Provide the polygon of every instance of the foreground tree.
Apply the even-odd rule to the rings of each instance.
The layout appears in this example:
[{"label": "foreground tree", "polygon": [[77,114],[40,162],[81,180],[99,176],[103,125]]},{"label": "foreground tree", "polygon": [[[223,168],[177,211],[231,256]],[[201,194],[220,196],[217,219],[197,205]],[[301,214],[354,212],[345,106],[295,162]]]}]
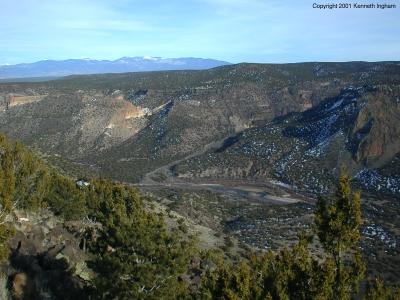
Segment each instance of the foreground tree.
[{"label": "foreground tree", "polygon": [[349,176],[343,175],[339,180],[335,194],[331,197],[318,199],[315,215],[315,232],[318,236],[324,250],[325,259],[321,262],[313,256],[309,249],[309,245],[313,238],[313,235],[302,235],[298,243],[290,250],[285,248],[278,254],[269,253],[251,255],[248,263],[243,262],[239,265],[222,264],[217,270],[207,272],[203,278],[203,286],[200,292],[200,299],[298,299],[349,299],[357,293],[360,282],[364,277],[365,267],[357,246],[360,236],[359,228],[362,223],[360,201],[360,195],[351,191]]},{"label": "foreground tree", "polygon": [[395,288],[387,286],[381,279],[378,278],[374,280],[370,280],[367,285],[366,294],[365,300],[399,300],[400,298],[400,288]]},{"label": "foreground tree", "polygon": [[137,192],[133,189],[109,183],[108,182],[95,183],[92,192],[95,196],[91,197],[100,200],[96,205],[100,208],[90,216],[101,222],[103,226],[100,236],[92,247],[92,253],[96,256],[90,265],[97,275],[94,281],[93,297],[97,299],[176,299],[184,296],[188,291],[186,282],[179,280],[179,275],[184,274],[187,270],[190,259],[192,244],[191,240],[180,235],[177,231],[168,232],[163,219],[150,212],[146,211]]},{"label": "foreground tree", "polygon": [[0,218],[0,262],[2,262],[8,259],[10,252],[9,245],[8,247],[7,241],[13,236],[15,232],[14,228],[4,222],[4,218],[2,215]]},{"label": "foreground tree", "polygon": [[9,256],[10,250],[7,244],[8,239],[14,234],[14,229],[10,225],[6,223],[6,218],[14,209],[16,204],[14,199],[15,193],[15,185],[14,166],[12,154],[12,150],[11,146],[6,139],[5,136],[0,134],[0,262],[7,260]]},{"label": "foreground tree", "polygon": [[350,182],[350,177],[347,175],[341,175],[334,196],[326,198],[322,197],[318,199],[315,215],[315,229],[320,241],[322,244],[326,253],[332,257],[335,263],[335,278],[334,289],[335,295],[341,299],[350,299],[353,294],[358,291],[359,283],[364,277],[365,265],[362,260],[361,252],[357,246],[360,239],[360,227],[362,223],[361,205],[361,201],[359,192],[352,192]]},{"label": "foreground tree", "polygon": [[[140,196],[135,189],[103,180],[93,180],[89,187],[79,188],[72,179],[62,175],[44,164],[34,155],[20,144],[10,144],[4,136],[0,135],[0,261],[7,259],[9,252],[7,241],[13,233],[12,227],[6,223],[6,217],[16,208],[34,210],[48,208],[67,219],[80,219],[84,216],[91,221],[100,222],[102,230],[93,235],[89,234],[88,239],[93,257],[90,265],[96,274],[92,283],[92,298],[99,299],[294,299],[349,299],[356,294],[365,269],[357,244],[360,238],[360,226],[362,222],[359,194],[351,191],[350,178],[344,175],[340,177],[336,191],[332,196],[318,199],[315,215],[315,232],[324,249],[324,260],[318,260],[308,249],[313,236],[309,235],[301,236],[297,245],[290,249],[284,249],[278,253],[250,254],[246,260],[225,261],[223,255],[210,255],[203,257],[203,261],[210,260],[209,267],[204,267],[200,289],[190,294],[187,281],[180,280],[187,271],[189,261],[193,254],[193,241],[178,230],[168,230],[162,217],[145,209]],[[400,299],[400,290],[387,286],[380,280],[368,282],[365,295],[366,300]]]}]

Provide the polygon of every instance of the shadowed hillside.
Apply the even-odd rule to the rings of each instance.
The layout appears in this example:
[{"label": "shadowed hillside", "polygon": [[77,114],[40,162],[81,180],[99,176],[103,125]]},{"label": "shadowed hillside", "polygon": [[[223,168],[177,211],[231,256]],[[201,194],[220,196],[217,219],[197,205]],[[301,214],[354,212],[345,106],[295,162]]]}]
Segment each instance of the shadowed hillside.
[{"label": "shadowed hillside", "polygon": [[[271,143],[270,138],[282,140],[285,156],[280,149],[271,159],[281,165],[271,166],[269,161],[260,156],[255,163],[245,159],[240,163],[245,175],[276,178],[296,185],[296,173],[302,173],[301,160],[324,161],[323,177],[337,176],[337,168],[342,162],[349,166],[353,176],[359,171],[363,182],[371,182],[372,178],[366,178],[369,171],[384,167],[399,151],[397,121],[400,73],[399,63],[391,62],[373,63],[351,62],[346,63],[309,63],[276,65],[246,64],[227,66],[201,71],[182,71],[76,76],[44,83],[17,83],[0,85],[0,130],[36,148],[55,161],[61,156],[64,160],[63,166],[69,165],[71,169],[83,167],[121,181],[138,182],[145,174],[163,166],[201,152],[203,148],[239,133],[245,135],[265,131],[260,137],[254,136],[253,144],[260,139],[259,143]],[[226,145],[218,152],[228,168],[235,168],[234,163],[230,165],[225,154],[232,146]],[[237,151],[254,151],[262,155],[261,145],[245,146]],[[323,147],[332,147],[326,156],[319,158],[312,153]],[[305,185],[317,191],[310,177]],[[219,170],[208,170],[203,174],[210,176]],[[276,133],[266,133],[276,127]],[[343,157],[338,160],[337,153],[342,153]],[[231,173],[232,177],[242,176]]]}]

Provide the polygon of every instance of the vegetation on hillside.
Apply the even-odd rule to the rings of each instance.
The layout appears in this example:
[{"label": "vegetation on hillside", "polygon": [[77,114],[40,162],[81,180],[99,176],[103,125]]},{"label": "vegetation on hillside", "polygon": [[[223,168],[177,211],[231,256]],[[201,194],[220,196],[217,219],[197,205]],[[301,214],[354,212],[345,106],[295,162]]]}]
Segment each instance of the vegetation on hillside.
[{"label": "vegetation on hillside", "polygon": [[90,217],[100,222],[103,226],[96,241],[92,246],[91,251],[95,255],[90,265],[97,274],[93,282],[95,298],[104,299],[158,299],[162,298],[175,299],[180,295],[185,294],[187,287],[184,282],[177,279],[186,272],[192,251],[192,239],[183,237],[180,231],[168,232],[162,218],[155,214],[146,211],[137,192],[133,189],[103,181],[93,181],[93,188],[89,192],[91,211]]},{"label": "vegetation on hillside", "polygon": [[[292,249],[283,249],[278,253],[249,253],[248,257],[231,261],[214,251],[199,252],[192,237],[184,235],[182,230],[168,230],[161,216],[145,209],[142,199],[136,189],[99,179],[92,180],[88,186],[79,186],[72,179],[62,175],[42,162],[33,154],[19,143],[10,143],[4,136],[0,136],[0,202],[1,206],[0,241],[0,255],[5,260],[8,255],[7,239],[12,235],[12,222],[6,219],[17,208],[39,211],[43,208],[49,208],[56,214],[68,219],[85,218],[102,224],[89,243],[91,258],[88,263],[95,274],[87,286],[83,297],[94,299],[320,299],[350,299],[357,294],[364,277],[365,267],[357,245],[360,237],[359,227],[362,221],[360,206],[360,195],[351,191],[349,177],[341,176],[334,196],[319,199],[315,216],[315,228],[313,232],[303,234]],[[362,293],[368,299],[399,299],[400,291],[387,286],[378,279],[370,282]],[[193,257],[201,258],[199,270],[202,280],[196,288],[189,288],[190,281],[182,279],[190,270]],[[323,247],[324,258],[319,260],[310,253],[309,244],[317,235]]]},{"label": "vegetation on hillside", "polygon": [[[247,262],[242,261],[238,264],[223,263],[217,270],[208,273],[201,288],[201,296],[205,299],[350,299],[359,293],[360,284],[365,278],[365,266],[358,248],[357,243],[360,237],[359,227],[362,223],[359,193],[351,193],[349,177],[344,175],[340,178],[335,195],[328,199],[321,198],[318,202],[315,218],[315,231],[324,249],[324,260],[318,260],[310,254],[309,245],[314,235],[302,235],[297,245],[290,249],[284,248],[280,253],[276,254],[269,252],[262,254],[252,254]],[[369,284],[365,299],[398,299],[400,290],[394,290],[385,286],[382,281],[378,280]]]},{"label": "vegetation on hillside", "polygon": [[[368,63],[362,62],[336,63],[315,63],[292,64],[241,64],[200,71],[181,71],[73,76],[49,82],[0,84],[0,130],[54,158],[53,162],[60,166],[69,162],[72,168],[83,165],[98,170],[104,176],[124,182],[139,182],[148,172],[198,152],[205,146],[249,128],[239,139],[238,145],[244,145],[244,153],[233,148],[218,155],[209,152],[183,169],[193,170],[193,175],[212,176],[237,177],[244,176],[258,178],[268,176],[275,176],[282,181],[319,192],[332,179],[329,175],[333,163],[346,164],[352,170],[350,155],[357,154],[357,168],[371,167],[376,157],[364,164],[364,159],[376,153],[377,159],[384,158],[373,168],[382,166],[398,147],[396,120],[399,79],[399,65],[395,62]],[[275,133],[264,131],[263,125],[277,118],[290,123],[280,125],[293,127],[291,136],[289,130]],[[393,172],[386,176],[379,176],[370,187],[376,189],[376,180],[382,187],[389,177],[391,190],[398,182],[397,173]],[[356,96],[360,91],[379,87],[385,89],[385,97],[368,93],[366,98]],[[355,128],[349,128],[355,108],[364,110]],[[298,113],[308,111],[308,117],[320,116],[316,118],[281,119],[291,113]],[[146,115],[127,119],[127,109],[134,109],[133,105]],[[356,150],[363,149],[359,154],[348,151],[338,159],[338,149]],[[377,176],[364,172],[362,181],[366,183]],[[308,110],[324,102],[326,111]],[[381,140],[388,145],[378,151],[375,145]],[[341,129],[350,138],[347,144],[340,136]],[[308,143],[308,137],[313,138],[314,144]],[[388,134],[392,136],[385,139],[379,138]],[[304,173],[295,171],[304,167]],[[302,132],[306,134],[302,137],[297,135]],[[323,175],[315,171],[324,170]],[[38,101],[28,102],[32,98]]]}]

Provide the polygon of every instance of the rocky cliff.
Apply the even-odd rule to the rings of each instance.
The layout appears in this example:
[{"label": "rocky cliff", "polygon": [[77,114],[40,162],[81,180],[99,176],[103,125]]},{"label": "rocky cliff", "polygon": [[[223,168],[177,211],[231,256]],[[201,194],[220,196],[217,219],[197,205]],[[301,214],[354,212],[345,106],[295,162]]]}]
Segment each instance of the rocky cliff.
[{"label": "rocky cliff", "polygon": [[[276,65],[247,64],[231,65],[203,71],[181,71],[80,76],[75,76],[49,82],[0,84],[0,131],[38,149],[57,163],[57,156],[68,160],[68,164],[77,164],[119,180],[137,182],[145,174],[159,167],[201,153],[206,146],[234,135],[259,130],[274,120],[281,120],[297,127],[295,123],[304,122],[309,125],[315,122],[317,134],[308,133],[308,143],[314,147],[321,144],[328,135],[331,140],[331,155],[323,160],[329,170],[333,164],[344,162],[358,168],[379,168],[395,156],[399,149],[398,126],[398,86],[400,82],[400,64],[395,62],[371,63],[352,62],[348,63],[311,63]],[[271,174],[273,167],[257,160],[243,163],[238,173]],[[297,136],[288,137],[283,134],[264,137],[277,139],[274,144],[280,144],[279,139],[285,139],[284,144],[301,138]],[[222,171],[215,165],[201,172],[211,175]],[[330,113],[350,109],[349,115],[344,111],[335,117]],[[18,105],[9,105],[10,99],[20,99]],[[304,116],[304,120],[293,119],[293,115]],[[337,159],[338,153],[343,153],[346,159]],[[258,164],[265,164],[263,168],[255,169]],[[273,140],[262,140],[263,144]],[[279,157],[283,165],[284,157]],[[326,118],[320,119],[322,113]],[[331,131],[336,134],[333,139]]]}]

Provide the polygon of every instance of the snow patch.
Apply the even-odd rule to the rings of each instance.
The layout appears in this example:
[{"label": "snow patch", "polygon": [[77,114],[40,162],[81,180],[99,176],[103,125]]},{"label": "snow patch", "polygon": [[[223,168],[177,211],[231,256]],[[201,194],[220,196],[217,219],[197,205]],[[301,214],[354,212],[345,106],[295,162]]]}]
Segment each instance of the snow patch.
[{"label": "snow patch", "polygon": [[331,107],[327,109],[327,111],[331,111],[337,108],[342,105],[342,104],[344,100],[345,99],[341,99],[337,101],[331,106]]},{"label": "snow patch", "polygon": [[376,170],[364,169],[358,172],[354,178],[365,188],[369,190],[373,190],[393,193],[394,194],[400,194],[400,176],[394,176],[388,177],[381,174]]},{"label": "snow patch", "polygon": [[159,58],[150,56],[144,56],[143,59],[146,60],[156,61],[160,59]]}]

